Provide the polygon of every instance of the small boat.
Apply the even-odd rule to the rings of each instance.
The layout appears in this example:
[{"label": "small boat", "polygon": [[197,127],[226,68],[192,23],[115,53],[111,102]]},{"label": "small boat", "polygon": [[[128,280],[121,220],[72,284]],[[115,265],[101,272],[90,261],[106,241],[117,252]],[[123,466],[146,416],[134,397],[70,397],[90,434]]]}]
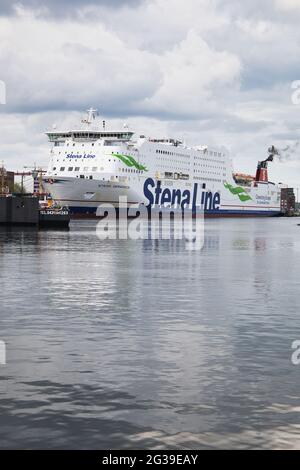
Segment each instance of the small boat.
[{"label": "small boat", "polygon": [[51,199],[47,198],[45,202],[45,200],[40,201],[39,218],[39,228],[60,228],[65,229],[69,228],[70,220],[70,211],[68,207],[63,207],[56,203]]}]

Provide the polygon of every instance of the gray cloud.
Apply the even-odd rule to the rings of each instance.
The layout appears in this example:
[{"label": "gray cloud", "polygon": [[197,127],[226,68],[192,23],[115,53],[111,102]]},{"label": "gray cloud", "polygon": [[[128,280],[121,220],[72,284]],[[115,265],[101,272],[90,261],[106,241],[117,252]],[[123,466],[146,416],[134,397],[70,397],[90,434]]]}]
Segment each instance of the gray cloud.
[{"label": "gray cloud", "polygon": [[67,17],[75,16],[80,8],[89,7],[102,7],[115,9],[125,6],[133,7],[145,0],[28,0],[24,1],[4,0],[0,0],[0,16],[14,15],[16,11],[16,7],[21,5],[25,8],[37,10],[40,16],[53,16],[60,17],[69,16]]}]

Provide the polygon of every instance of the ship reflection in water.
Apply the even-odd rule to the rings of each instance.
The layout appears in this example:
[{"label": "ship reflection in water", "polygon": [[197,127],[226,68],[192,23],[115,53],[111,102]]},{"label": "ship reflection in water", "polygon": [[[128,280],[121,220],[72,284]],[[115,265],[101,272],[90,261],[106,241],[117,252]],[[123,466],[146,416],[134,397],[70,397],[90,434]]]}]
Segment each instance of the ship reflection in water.
[{"label": "ship reflection in water", "polygon": [[69,232],[0,231],[1,270],[1,339],[7,345],[7,366],[0,366],[0,448],[186,448],[299,448],[300,408],[300,366],[291,365],[292,341],[300,339],[299,292],[300,266],[300,231],[295,219],[207,220],[204,249],[198,252],[186,251],[184,241],[151,240],[137,241],[99,241],[95,235],[95,221],[73,221]]}]

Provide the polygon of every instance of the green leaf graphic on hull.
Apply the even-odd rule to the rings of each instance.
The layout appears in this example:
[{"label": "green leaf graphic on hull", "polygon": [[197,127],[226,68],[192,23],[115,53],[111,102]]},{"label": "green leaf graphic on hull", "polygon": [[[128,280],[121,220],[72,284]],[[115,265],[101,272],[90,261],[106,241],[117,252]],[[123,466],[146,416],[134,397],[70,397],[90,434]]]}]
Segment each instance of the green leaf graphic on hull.
[{"label": "green leaf graphic on hull", "polygon": [[148,171],[148,169],[144,166],[138,163],[133,157],[129,155],[125,155],[116,153],[112,153],[113,156],[119,159],[126,165],[129,167],[134,167],[139,170],[144,171]]},{"label": "green leaf graphic on hull", "polygon": [[247,193],[243,187],[237,186],[235,187],[228,183],[224,183],[224,187],[230,191],[233,195],[237,195],[242,203],[252,199]]}]

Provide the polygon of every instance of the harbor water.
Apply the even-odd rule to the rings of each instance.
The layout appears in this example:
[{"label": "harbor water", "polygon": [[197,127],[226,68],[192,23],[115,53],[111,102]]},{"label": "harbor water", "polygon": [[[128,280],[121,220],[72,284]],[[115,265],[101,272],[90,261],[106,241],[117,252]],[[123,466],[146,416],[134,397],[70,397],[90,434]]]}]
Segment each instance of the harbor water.
[{"label": "harbor water", "polygon": [[37,231],[30,229],[2,229],[0,233],[1,324],[0,339],[6,346],[6,365],[0,365],[0,448],[129,449],[296,448],[300,446],[300,366],[292,363],[292,343],[300,338],[299,286],[300,282],[300,229],[297,218],[241,219],[206,220],[205,241],[202,251],[187,251],[183,240],[99,240],[96,236],[96,221],[72,221],[70,231]]}]

